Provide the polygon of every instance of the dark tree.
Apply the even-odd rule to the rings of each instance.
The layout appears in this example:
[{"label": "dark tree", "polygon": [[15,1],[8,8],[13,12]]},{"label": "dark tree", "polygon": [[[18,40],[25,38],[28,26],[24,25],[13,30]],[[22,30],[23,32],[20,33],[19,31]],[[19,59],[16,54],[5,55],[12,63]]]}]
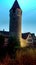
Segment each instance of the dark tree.
[{"label": "dark tree", "polygon": [[0,49],[4,44],[4,36],[2,35],[0,35]]},{"label": "dark tree", "polygon": [[2,35],[0,35],[0,61],[2,59],[4,54],[4,50],[3,46],[4,44],[4,36]]},{"label": "dark tree", "polygon": [[8,50],[9,54],[14,55],[16,51],[17,46],[18,47],[20,47],[20,43],[18,39],[14,36],[15,37],[10,36],[8,40]]}]

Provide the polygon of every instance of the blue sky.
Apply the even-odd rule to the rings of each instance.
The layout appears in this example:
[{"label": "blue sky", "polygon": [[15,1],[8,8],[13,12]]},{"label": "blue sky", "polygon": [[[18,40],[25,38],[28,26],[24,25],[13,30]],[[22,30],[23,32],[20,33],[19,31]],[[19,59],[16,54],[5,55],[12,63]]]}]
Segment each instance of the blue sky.
[{"label": "blue sky", "polygon": [[[18,0],[18,2],[22,10],[22,32],[28,32],[35,33],[36,35],[36,0]],[[3,30],[4,29],[8,31],[9,29],[9,11],[13,4],[15,0],[0,0],[0,30]]]}]

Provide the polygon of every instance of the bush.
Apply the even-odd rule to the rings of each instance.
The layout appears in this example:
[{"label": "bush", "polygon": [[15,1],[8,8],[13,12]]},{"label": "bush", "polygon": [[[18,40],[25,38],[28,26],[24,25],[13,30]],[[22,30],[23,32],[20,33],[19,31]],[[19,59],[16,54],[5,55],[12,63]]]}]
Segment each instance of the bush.
[{"label": "bush", "polygon": [[30,48],[26,48],[25,52],[24,49],[18,49],[16,52],[16,63],[19,65],[36,65],[36,50],[35,52],[36,49]]}]

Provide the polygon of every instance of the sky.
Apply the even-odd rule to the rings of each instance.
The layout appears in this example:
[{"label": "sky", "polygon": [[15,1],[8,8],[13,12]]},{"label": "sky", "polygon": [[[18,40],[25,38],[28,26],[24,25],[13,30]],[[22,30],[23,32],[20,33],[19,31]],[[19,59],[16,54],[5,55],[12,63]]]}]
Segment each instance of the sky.
[{"label": "sky", "polygon": [[[17,0],[22,10],[22,33],[28,32],[35,33],[36,35],[36,0]],[[9,31],[9,22],[10,18],[9,15],[9,11],[13,4],[15,0],[0,0],[0,30],[4,30],[3,29],[6,31]]]}]

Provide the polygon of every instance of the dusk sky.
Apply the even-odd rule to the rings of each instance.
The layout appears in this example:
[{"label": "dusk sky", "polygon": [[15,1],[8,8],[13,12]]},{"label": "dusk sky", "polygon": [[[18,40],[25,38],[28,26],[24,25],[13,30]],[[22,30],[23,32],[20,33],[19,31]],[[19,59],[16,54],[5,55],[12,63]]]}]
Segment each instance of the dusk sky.
[{"label": "dusk sky", "polygon": [[[36,35],[36,0],[17,0],[22,10],[22,31],[23,33],[28,32],[35,33]],[[13,4],[15,0],[0,0],[0,30],[1,30],[5,29],[5,31],[9,31],[9,11]]]}]

